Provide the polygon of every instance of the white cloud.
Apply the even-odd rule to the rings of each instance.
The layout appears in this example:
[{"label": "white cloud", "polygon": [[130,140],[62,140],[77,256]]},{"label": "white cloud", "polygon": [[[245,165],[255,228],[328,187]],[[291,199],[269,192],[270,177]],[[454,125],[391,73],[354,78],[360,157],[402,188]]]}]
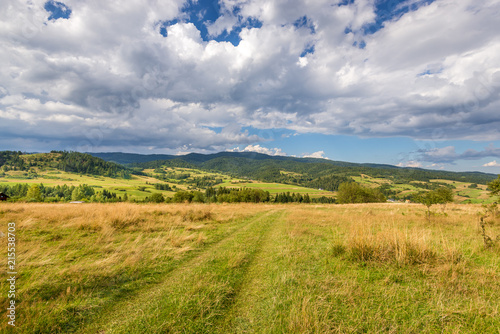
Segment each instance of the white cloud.
[{"label": "white cloud", "polygon": [[500,167],[500,163],[499,163],[495,160],[493,161],[492,161],[483,165],[483,167]]},{"label": "white cloud", "polygon": [[284,156],[288,155],[279,148],[269,148],[263,147],[257,144],[258,145],[250,145],[246,146],[242,151],[238,148],[234,148],[227,151],[238,152],[253,152],[265,154],[273,156]]},{"label": "white cloud", "polygon": [[236,17],[230,13],[226,13],[220,16],[216,21],[212,23],[207,25],[207,30],[210,35],[215,37],[221,35],[225,30],[228,34],[232,31],[234,26],[238,23],[238,21],[237,17]]},{"label": "white cloud", "polygon": [[[500,40],[498,36],[500,3],[496,1],[438,0],[407,13],[397,20],[384,22],[384,28],[370,35],[363,35],[361,27],[375,20],[374,0],[359,0],[345,6],[332,6],[332,1],[278,0],[222,0],[224,14],[206,27],[212,36],[231,31],[250,18],[261,21],[262,26],[241,28],[239,44],[203,40],[201,33],[182,10],[186,1],[133,0],[123,3],[67,0],[63,2],[72,10],[70,18],[50,21],[41,0],[26,2],[7,0],[0,3],[0,62],[0,131],[2,140],[21,138],[29,140],[35,145],[73,146],[89,141],[94,149],[127,145],[136,150],[151,147],[161,150],[219,150],[238,145],[254,144],[260,140],[241,129],[250,126],[260,129],[283,128],[302,133],[353,134],[365,137],[382,136],[406,136],[414,138],[440,140],[445,139],[500,140]],[[473,157],[482,152],[458,154],[449,149],[425,153],[429,161]],[[159,34],[161,23],[179,19],[166,28],[167,38]],[[224,128],[237,124],[237,131],[221,133],[212,128]],[[295,27],[294,22],[306,15],[308,25]],[[304,50],[314,45],[314,52],[303,55]],[[354,45],[362,41],[366,43],[364,50]],[[444,134],[436,138],[436,130]]]},{"label": "white cloud", "polygon": [[396,165],[396,166],[401,167],[406,167],[419,168],[423,167],[422,163],[417,161],[407,161],[405,162],[401,162]]},{"label": "white cloud", "polygon": [[302,156],[305,158],[314,158],[325,159],[329,159],[329,158],[325,156],[325,152],[323,151],[318,151],[310,154],[306,154]]}]

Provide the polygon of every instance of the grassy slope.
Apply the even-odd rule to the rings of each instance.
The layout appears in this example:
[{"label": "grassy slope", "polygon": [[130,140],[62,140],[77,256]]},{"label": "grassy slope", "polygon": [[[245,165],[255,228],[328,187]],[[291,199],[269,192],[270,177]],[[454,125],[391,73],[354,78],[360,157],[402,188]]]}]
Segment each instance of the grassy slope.
[{"label": "grassy slope", "polygon": [[[430,181],[451,184],[456,187],[453,191],[455,195],[455,203],[471,203],[475,204],[480,203],[491,203],[496,200],[490,196],[486,185],[477,185],[476,189],[468,188],[472,183],[438,179]],[[396,184],[389,180],[381,178],[375,178],[365,175],[357,177],[351,177],[357,182],[368,187],[378,187],[384,184],[389,184],[393,190],[399,191],[401,195],[407,195],[420,192],[425,190],[414,185],[416,183],[422,183],[424,182],[415,181],[408,184]]]},{"label": "grassy slope", "polygon": [[[156,192],[161,193],[165,196],[172,197],[175,192],[155,190],[154,186],[145,183],[164,183],[154,178],[145,176],[133,176],[130,180],[97,176],[82,175],[60,171],[49,167],[40,166],[30,168],[38,173],[38,178],[26,178],[26,172],[14,171],[7,172],[5,176],[0,178],[0,183],[14,184],[19,183],[42,183],[47,186],[88,184],[97,188],[107,189],[122,196],[126,193],[130,199],[136,199],[141,200]],[[242,187],[255,188],[268,191],[272,194],[287,192],[304,194],[308,193],[311,197],[332,196],[332,192],[292,185],[276,183],[270,183],[234,178],[221,173],[213,173],[191,168],[165,167],[164,171],[178,174],[189,173],[191,179],[207,176],[223,179],[223,183],[216,186],[232,187],[237,188]],[[467,188],[471,183],[445,180],[432,180],[452,184],[457,188],[454,190],[456,203],[489,203],[494,201],[489,195],[485,185],[478,185],[477,189]],[[424,190],[414,186],[417,181],[406,184],[395,184],[390,180],[382,178],[375,178],[362,174],[363,175],[351,177],[357,182],[369,187],[377,187],[388,183],[392,190],[399,192],[399,196],[413,194]],[[172,179],[165,183],[183,190],[204,190],[195,188],[179,180]],[[27,162],[35,162],[35,158],[49,157],[55,160],[56,154],[33,154],[21,156]],[[153,169],[145,169],[145,173],[161,176],[156,174]],[[281,171],[282,174],[296,174],[291,172]],[[138,187],[146,187],[145,191],[140,191]]]},{"label": "grassy slope", "polygon": [[[150,195],[155,192],[160,192],[168,196],[173,196],[173,192],[165,191],[156,191],[153,186],[145,184],[146,182],[153,183],[161,182],[151,177],[133,175],[130,180],[118,178],[113,178],[101,176],[82,175],[59,171],[50,171],[42,172],[38,173],[39,177],[31,179],[22,178],[22,172],[7,172],[8,177],[0,178],[0,183],[11,185],[18,184],[38,184],[43,183],[44,185],[53,187],[59,185],[77,186],[81,184],[86,184],[91,186],[95,186],[97,191],[105,189],[116,192],[120,197],[127,193],[130,198],[142,199]],[[138,190],[139,186],[146,186],[147,192]]]},{"label": "grassy slope", "polygon": [[[188,185],[181,183],[177,180],[170,180],[170,182],[164,182],[154,178],[146,176],[139,176],[133,175],[131,180],[100,176],[82,175],[55,170],[50,168],[43,170],[39,168],[33,168],[37,171],[38,177],[29,179],[23,176],[26,173],[18,171],[11,171],[7,172],[5,177],[0,178],[0,183],[12,185],[20,183],[37,184],[43,183],[45,186],[69,185],[67,186],[84,184],[95,186],[97,191],[105,189],[115,192],[122,196],[126,193],[130,198],[142,199],[156,192],[162,193],[165,196],[172,197],[175,192],[169,191],[161,191],[157,190],[151,185],[145,182],[153,184],[158,183],[167,183],[171,186],[175,186],[179,189],[184,190],[188,190]],[[218,173],[210,173],[200,170],[185,168],[167,168],[166,172],[174,172],[178,174],[187,173],[191,175],[190,179],[206,176],[212,176],[223,179],[223,183],[215,187],[223,186],[231,188],[238,188],[243,187],[256,188],[268,191],[272,194],[284,192],[299,193],[303,194],[308,193],[313,197],[328,196],[333,196],[331,192],[291,185],[280,184],[255,181],[249,182],[246,180],[236,178],[232,178],[226,175]],[[152,169],[147,169],[143,172],[158,175]],[[142,186],[148,191],[141,191],[137,189]]]},{"label": "grassy slope", "polygon": [[[398,204],[340,205],[172,205],[92,204],[86,205],[1,203],[0,225],[15,221],[18,229],[19,313],[19,333],[97,333],[204,333],[252,333],[397,332],[496,333],[500,327],[498,305],[500,301],[500,247],[485,248],[477,224],[481,207],[476,205],[449,205],[445,208],[435,207],[431,224],[426,221],[423,206]],[[500,235],[499,221],[490,219],[486,231],[491,236]],[[1,295],[0,307],[6,306],[7,300]],[[0,290],[7,291],[2,280]]]}]

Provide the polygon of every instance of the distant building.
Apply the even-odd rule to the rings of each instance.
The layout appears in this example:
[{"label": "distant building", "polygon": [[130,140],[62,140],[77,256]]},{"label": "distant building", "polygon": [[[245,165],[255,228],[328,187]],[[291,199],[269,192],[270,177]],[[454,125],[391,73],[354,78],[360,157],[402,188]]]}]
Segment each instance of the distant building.
[{"label": "distant building", "polygon": [[0,193],[0,201],[6,201],[9,197],[9,196],[3,193]]}]

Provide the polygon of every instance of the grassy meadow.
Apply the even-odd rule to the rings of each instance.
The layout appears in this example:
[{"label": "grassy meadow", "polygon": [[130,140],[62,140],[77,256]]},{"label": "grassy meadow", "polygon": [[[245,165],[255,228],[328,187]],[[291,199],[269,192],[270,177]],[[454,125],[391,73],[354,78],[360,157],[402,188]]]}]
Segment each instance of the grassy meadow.
[{"label": "grassy meadow", "polygon": [[[171,179],[167,181],[159,180],[153,176],[161,176],[150,168],[143,171],[148,175],[134,175],[129,179],[105,177],[107,176],[82,175],[74,173],[61,171],[49,168],[42,169],[38,168],[33,168],[37,173],[37,177],[26,177],[28,173],[19,171],[10,171],[0,178],[0,185],[7,185],[12,186],[16,184],[42,184],[50,187],[67,185],[70,186],[77,186],[84,184],[91,186],[98,192],[105,190],[113,192],[122,197],[126,194],[130,200],[136,200],[141,201],[155,193],[160,193],[166,197],[173,197],[176,191],[156,190],[153,184],[167,184],[177,190],[197,190],[205,192],[205,188],[199,188],[192,186],[178,179]],[[178,174],[188,174],[191,176],[186,180],[192,180],[201,177],[208,176],[220,178],[223,182],[216,185],[215,188],[221,187],[234,188],[243,188],[260,189],[268,192],[273,195],[279,193],[289,192],[292,193],[309,194],[312,198],[324,196],[332,197],[332,192],[293,185],[255,181],[251,181],[232,177],[218,173],[210,173],[199,170],[187,168],[165,168],[166,171]]]},{"label": "grassy meadow", "polygon": [[[434,206],[431,221],[426,221],[424,205],[410,204],[308,205],[236,204],[86,204],[0,203],[0,231],[6,234],[8,222],[16,222],[17,289],[16,332],[23,333],[454,333],[500,333],[500,240],[490,247],[486,247],[479,222],[484,210],[479,204]],[[493,239],[500,234],[500,220],[490,215],[485,221],[485,233]],[[4,278],[0,283],[0,308],[6,310],[8,284]],[[7,319],[2,315],[0,331],[7,332]],[[0,240],[6,258],[7,241],[4,235]]]}]

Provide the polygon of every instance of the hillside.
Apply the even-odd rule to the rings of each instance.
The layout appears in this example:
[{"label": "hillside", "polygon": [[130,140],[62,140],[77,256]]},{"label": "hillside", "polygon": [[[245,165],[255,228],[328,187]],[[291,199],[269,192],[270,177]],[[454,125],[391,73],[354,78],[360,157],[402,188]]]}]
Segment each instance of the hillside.
[{"label": "hillside", "polygon": [[[341,183],[353,181],[364,183],[371,187],[380,187],[386,197],[404,200],[411,199],[416,194],[423,191],[435,189],[442,186],[446,186],[454,189],[459,201],[481,202],[488,199],[486,192],[486,184],[495,179],[497,175],[478,172],[456,172],[429,170],[418,168],[402,168],[390,165],[372,164],[360,164],[322,159],[271,156],[259,153],[243,152],[223,152],[215,154],[189,154],[181,156],[164,156],[165,160],[152,160],[160,157],[156,155],[143,155],[120,153],[99,153],[93,155],[111,161],[127,161],[127,166],[140,170],[145,169],[157,169],[175,167],[198,169],[208,172],[216,172],[238,178],[257,180],[263,182],[295,185],[315,189],[323,189],[329,191],[336,191]],[[360,181],[365,177],[371,178],[373,182]]]},{"label": "hillside", "polygon": [[[180,192],[190,192],[188,199],[198,196],[198,201],[209,200],[203,196],[213,196],[213,189],[226,188],[218,193],[225,196],[240,189],[253,189],[255,195],[261,191],[269,193],[269,200],[275,200],[280,196],[280,201],[302,201],[300,195],[315,200],[331,201],[341,183],[354,181],[370,188],[378,188],[388,199],[401,200],[413,200],[419,193],[445,186],[453,190],[457,203],[478,203],[491,202],[487,189],[487,183],[495,179],[497,175],[474,172],[461,173],[397,167],[388,165],[359,164],[322,159],[285,157],[246,152],[223,152],[209,155],[191,154],[182,156],[164,155],[147,155],[120,153],[108,153],[88,154],[73,152],[57,152],[34,154],[25,154],[18,152],[5,151],[0,153],[0,190],[13,198],[21,199],[26,197],[30,185],[41,184],[42,197],[47,201],[102,198],[113,201],[122,199],[143,201],[155,194],[161,194],[164,198],[182,200]],[[72,194],[78,186],[77,197]],[[241,197],[242,193],[232,199]]]},{"label": "hillside", "polygon": [[456,172],[405,167],[400,167],[384,164],[363,163],[363,164],[312,158],[302,158],[282,156],[271,156],[264,154],[252,152],[222,152],[214,154],[205,154],[192,153],[185,155],[146,155],[115,152],[116,153],[88,153],[101,159],[134,167],[153,168],[164,165],[174,166],[178,164],[184,164],[178,167],[195,167],[207,170],[215,170],[244,177],[263,179],[269,179],[283,181],[294,182],[294,177],[284,177],[282,171],[308,176],[312,178],[331,175],[358,176],[365,174],[376,177],[390,178],[397,182],[422,181],[428,181],[434,179],[441,179],[482,184],[486,184],[497,177],[497,175],[479,172]]},{"label": "hillside", "polygon": [[[49,202],[79,200],[98,202],[112,202],[125,200],[134,201],[148,201],[155,196],[166,201],[216,201],[215,195],[221,195],[219,201],[252,201],[264,198],[269,200],[282,193],[298,194],[294,197],[304,196],[314,201],[331,202],[333,193],[326,191],[285,184],[260,182],[241,178],[232,177],[223,173],[209,172],[194,168],[188,168],[194,166],[181,160],[174,164],[182,167],[166,167],[153,169],[143,168],[132,169],[85,154],[72,152],[58,152],[34,154],[25,154],[20,152],[0,151],[0,192],[6,193],[12,200],[42,201]],[[212,191],[209,199],[203,197],[210,187],[217,188],[216,193]],[[30,188],[37,186],[36,196],[29,195]],[[320,200],[328,196],[328,200]],[[199,197],[193,199],[194,194]]]},{"label": "hillside", "polygon": [[43,169],[50,168],[60,170],[66,172],[70,172],[91,175],[98,175],[112,177],[130,178],[130,170],[121,165],[98,158],[87,154],[75,152],[53,151],[51,153],[29,154],[25,154],[21,152],[11,151],[0,151],[0,166],[2,172],[15,171],[26,171],[34,177],[36,173],[34,168]]}]

